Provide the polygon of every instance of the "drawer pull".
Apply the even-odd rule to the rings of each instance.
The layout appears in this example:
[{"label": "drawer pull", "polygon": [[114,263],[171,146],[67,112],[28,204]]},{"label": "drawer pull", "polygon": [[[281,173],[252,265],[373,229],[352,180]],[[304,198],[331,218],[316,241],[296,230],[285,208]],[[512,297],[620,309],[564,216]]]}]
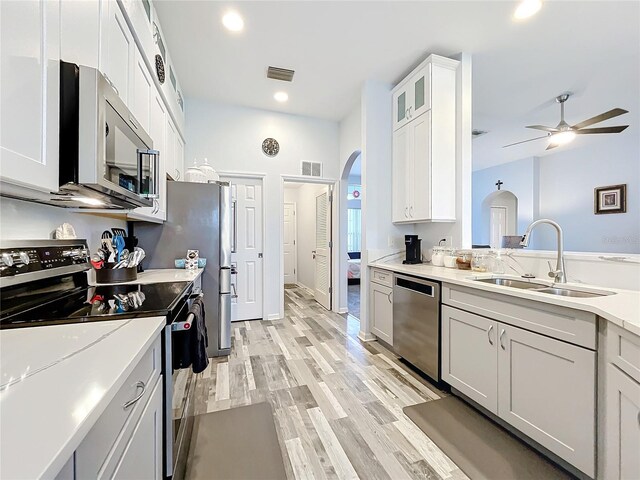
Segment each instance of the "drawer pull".
[{"label": "drawer pull", "polygon": [[142,381],[138,381],[136,384],[136,389],[141,389],[140,393],[133,399],[128,401],[123,404],[123,409],[126,409],[133,405],[137,402],[144,396],[146,384]]},{"label": "drawer pull", "polygon": [[488,342],[489,340],[490,345],[494,345],[494,342],[491,337],[491,333],[494,327],[491,325],[487,332],[488,338]]},{"label": "drawer pull", "polygon": [[393,292],[391,290],[391,293],[390,291],[388,295],[387,295],[389,303],[393,304],[392,303],[392,301],[391,296]]},{"label": "drawer pull", "polygon": [[506,332],[505,328],[504,330],[503,328],[500,334],[499,341],[500,339],[500,345],[503,350],[506,350],[505,346],[503,342],[503,337]]}]

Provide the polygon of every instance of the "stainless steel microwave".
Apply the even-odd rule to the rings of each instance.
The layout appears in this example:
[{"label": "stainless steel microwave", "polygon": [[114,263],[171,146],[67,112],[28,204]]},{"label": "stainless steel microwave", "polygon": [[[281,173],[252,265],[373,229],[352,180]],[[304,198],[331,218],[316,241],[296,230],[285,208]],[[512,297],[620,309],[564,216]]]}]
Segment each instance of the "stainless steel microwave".
[{"label": "stainless steel microwave", "polygon": [[62,61],[60,71],[60,121],[59,166],[60,190],[56,196],[57,202],[76,207],[101,208],[133,208],[143,206],[151,206],[158,193],[159,183],[159,152],[153,149],[153,141],[120,98],[114,86],[96,69]]}]

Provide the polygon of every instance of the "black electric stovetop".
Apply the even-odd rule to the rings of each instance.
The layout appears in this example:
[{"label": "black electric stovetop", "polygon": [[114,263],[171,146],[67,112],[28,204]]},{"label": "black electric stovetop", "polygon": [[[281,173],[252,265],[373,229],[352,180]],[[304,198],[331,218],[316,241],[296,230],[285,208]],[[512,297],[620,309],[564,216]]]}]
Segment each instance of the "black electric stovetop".
[{"label": "black electric stovetop", "polygon": [[191,286],[189,282],[156,283],[135,285],[131,284],[88,286],[82,276],[87,276],[83,273],[59,278],[54,281],[33,282],[25,286],[2,292],[0,308],[0,329],[59,324],[110,320],[114,319],[156,316],[169,316],[178,309],[190,293]]}]

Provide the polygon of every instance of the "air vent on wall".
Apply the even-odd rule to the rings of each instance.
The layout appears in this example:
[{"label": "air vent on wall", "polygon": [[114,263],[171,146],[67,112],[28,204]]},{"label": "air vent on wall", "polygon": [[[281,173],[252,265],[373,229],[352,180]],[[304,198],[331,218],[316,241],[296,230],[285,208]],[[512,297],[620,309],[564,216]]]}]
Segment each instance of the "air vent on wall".
[{"label": "air vent on wall", "polygon": [[267,78],[283,81],[290,82],[292,81],[295,71],[293,70],[282,68],[270,66],[269,65],[267,73]]},{"label": "air vent on wall", "polygon": [[322,163],[318,162],[302,161],[301,164],[301,173],[303,176],[322,177]]}]

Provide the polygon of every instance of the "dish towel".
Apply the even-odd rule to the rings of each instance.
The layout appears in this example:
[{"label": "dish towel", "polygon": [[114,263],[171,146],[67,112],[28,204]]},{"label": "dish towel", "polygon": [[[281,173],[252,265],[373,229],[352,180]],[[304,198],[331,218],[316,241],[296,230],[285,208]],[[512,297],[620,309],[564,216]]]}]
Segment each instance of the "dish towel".
[{"label": "dish towel", "polygon": [[202,298],[198,298],[193,303],[190,311],[194,316],[192,323],[192,327],[190,330],[190,352],[192,356],[192,369],[195,374],[199,373],[205,370],[209,362],[206,350],[208,343],[208,334],[205,321],[205,306]]}]

